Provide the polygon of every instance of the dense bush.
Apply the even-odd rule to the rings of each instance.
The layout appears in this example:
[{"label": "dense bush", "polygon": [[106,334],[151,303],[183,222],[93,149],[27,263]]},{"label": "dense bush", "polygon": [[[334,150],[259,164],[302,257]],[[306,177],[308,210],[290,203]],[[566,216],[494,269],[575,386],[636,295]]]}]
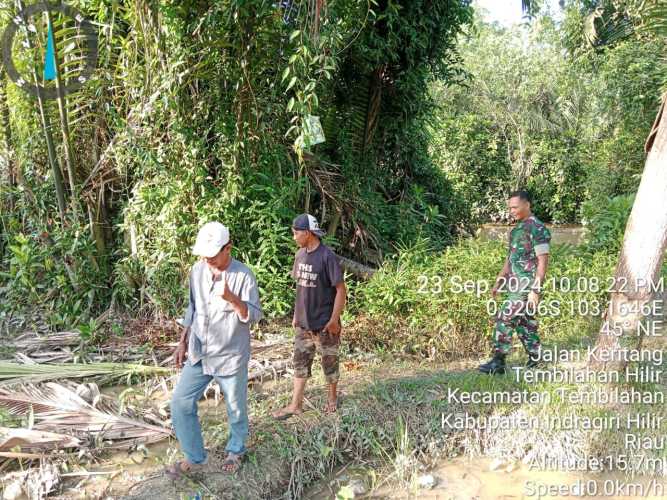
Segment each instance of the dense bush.
[{"label": "dense bush", "polygon": [[[258,278],[267,315],[285,315],[292,305],[293,285],[288,275],[294,248],[288,226],[295,214],[305,211],[315,214],[329,233],[329,241],[339,253],[367,263],[378,263],[400,243],[408,244],[425,235],[439,248],[453,241],[462,217],[461,200],[426,152],[430,137],[424,124],[431,116],[430,82],[455,82],[461,72],[455,37],[471,20],[470,0],[393,0],[386,2],[340,0],[320,10],[320,2],[223,1],[210,3],[190,1],[129,5],[107,0],[70,2],[100,27],[98,71],[82,89],[67,99],[70,155],[66,155],[56,102],[48,102],[43,110],[0,72],[0,137],[0,201],[2,224],[0,235],[0,269],[6,272],[1,294],[3,308],[18,313],[34,306],[62,312],[75,325],[113,303],[131,310],[174,317],[183,306],[186,271],[194,260],[189,251],[199,225],[215,218],[230,226],[238,256],[252,267]],[[80,296],[53,295],[29,304],[24,291],[33,286],[16,277],[35,273],[8,248],[28,244],[35,265],[44,266],[49,252],[33,252],[37,236],[46,230],[55,241],[78,240],[70,258],[100,262],[100,267],[72,266],[73,281],[87,284],[86,296],[78,316],[61,304],[68,300],[77,305]],[[73,62],[84,56],[80,41],[64,28],[66,19],[54,16],[56,43],[73,79],[77,70]],[[306,144],[306,124],[313,115],[321,119],[326,141],[315,146]],[[59,220],[54,185],[58,185],[54,171],[64,173],[65,223]],[[53,273],[39,273],[40,287],[55,291],[62,284]],[[17,51],[16,64],[28,68],[35,56],[28,47]],[[12,21],[12,10],[0,10],[0,29]],[[57,250],[51,256],[56,269],[66,269],[64,258]],[[51,119],[51,129],[43,128],[39,117],[42,110]],[[54,141],[55,162],[46,154],[49,141]],[[39,35],[46,28],[42,20],[34,20]],[[16,243],[19,234],[26,234],[27,241]]]},{"label": "dense bush", "polygon": [[634,200],[634,195],[622,195],[607,199],[601,204],[590,201],[582,206],[583,222],[587,229],[586,246],[591,252],[604,252],[614,255],[618,255],[623,239],[627,223]]},{"label": "dense bush", "polygon": [[[189,251],[199,225],[218,218],[231,227],[238,256],[256,271],[268,315],[288,314],[294,290],[287,274],[294,249],[288,229],[292,216],[305,210],[316,215],[328,231],[330,244],[341,254],[374,265],[425,238],[437,252],[478,223],[506,218],[505,195],[509,189],[526,186],[536,195],[536,214],[545,221],[574,222],[585,200],[601,206],[608,196],[634,192],[643,160],[640,148],[657,106],[664,61],[655,58],[665,43],[652,37],[634,38],[601,51],[580,50],[568,34],[583,21],[568,7],[563,25],[543,16],[526,28],[508,30],[474,22],[470,0],[335,1],[320,12],[317,2],[224,1],[209,3],[190,1],[128,6],[107,0],[71,2],[104,29],[99,30],[99,72],[67,102],[74,189],[66,182],[66,220],[59,221],[53,171],[69,174],[56,102],[49,102],[43,110],[51,119],[51,129],[42,128],[39,105],[0,73],[0,218],[1,307],[14,313],[36,305],[46,310],[54,325],[81,322],[112,304],[169,316],[179,315],[184,299],[185,277],[193,259]],[[68,64],[77,60],[80,41],[57,28],[57,42]],[[319,116],[326,140],[322,144],[306,146],[306,122]],[[63,294],[34,295],[36,275],[43,290],[63,290]],[[39,245],[45,232],[54,243],[52,253]],[[19,51],[16,63],[27,67],[32,54]],[[11,10],[0,10],[0,27],[12,21]],[[57,158],[50,163],[46,138],[53,140]]]},{"label": "dense bush", "polygon": [[76,324],[83,318],[89,318],[99,314],[110,299],[110,289],[105,283],[105,272],[104,263],[95,256],[94,246],[87,234],[77,230],[70,230],[27,234],[21,233],[14,234],[9,241],[6,250],[7,269],[0,273],[2,284],[0,288],[0,318],[10,316],[18,311],[29,310],[33,312],[25,319],[29,322],[40,319],[39,314],[43,315],[48,324],[55,329],[64,329]]},{"label": "dense bush", "polygon": [[573,40],[572,33],[583,33],[586,19],[580,2],[569,2],[559,24],[546,15],[527,25],[508,28],[476,22],[469,36],[461,38],[461,52],[468,77],[462,86],[433,85],[432,92],[439,107],[437,120],[431,123],[434,139],[430,145],[435,161],[466,200],[465,212],[472,220],[480,222],[507,220],[503,194],[519,187],[528,187],[537,199],[536,213],[542,220],[557,223],[580,222],[582,204],[588,200],[602,206],[609,197],[635,193],[644,164],[643,146],[659,107],[662,84],[667,76],[667,65],[654,57],[665,50],[665,38],[650,36],[633,37],[610,46],[593,49],[580,39]]}]

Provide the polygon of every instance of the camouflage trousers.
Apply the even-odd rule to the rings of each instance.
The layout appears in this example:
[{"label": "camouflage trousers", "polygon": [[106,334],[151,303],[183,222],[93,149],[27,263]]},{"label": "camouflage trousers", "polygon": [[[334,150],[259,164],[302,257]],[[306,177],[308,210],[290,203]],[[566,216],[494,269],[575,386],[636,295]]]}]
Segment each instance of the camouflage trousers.
[{"label": "camouflage trousers", "polygon": [[526,313],[526,308],[527,300],[524,298],[507,298],[496,316],[496,320],[494,332],[494,342],[495,352],[501,354],[508,354],[512,346],[512,336],[515,331],[528,354],[537,354],[540,347],[540,340],[537,331],[539,327],[534,315]]},{"label": "camouflage trousers", "polygon": [[319,352],[321,356],[322,367],[326,382],[330,384],[338,382],[339,376],[339,356],[340,334],[333,334],[322,330],[316,331],[310,331],[297,327],[296,330],[293,360],[295,377],[300,378],[310,378],[312,365],[316,352]]}]

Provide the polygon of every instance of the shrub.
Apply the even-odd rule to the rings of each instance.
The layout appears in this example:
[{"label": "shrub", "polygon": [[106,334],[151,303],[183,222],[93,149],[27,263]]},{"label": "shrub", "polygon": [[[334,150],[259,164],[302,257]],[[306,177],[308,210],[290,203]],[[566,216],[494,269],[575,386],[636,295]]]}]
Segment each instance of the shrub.
[{"label": "shrub", "polygon": [[591,202],[585,203],[582,209],[582,218],[585,226],[588,230],[586,241],[587,248],[592,252],[601,251],[612,254],[617,254],[620,249],[624,235],[626,226],[634,201],[634,195],[627,194],[606,199],[606,203],[600,204]]},{"label": "shrub", "polygon": [[51,233],[44,231],[29,234],[19,233],[11,235],[7,249],[7,269],[0,273],[3,285],[0,289],[0,311],[19,312],[27,312],[31,316],[43,313],[50,326],[55,329],[68,328],[81,324],[101,312],[109,300],[108,288],[104,282],[104,262],[97,258],[93,243],[85,229],[69,227],[64,230],[56,230]]},{"label": "shrub", "polygon": [[[353,289],[355,311],[362,315],[361,323],[368,327],[363,333],[352,325],[350,329],[352,341],[364,347],[392,351],[407,351],[439,358],[461,358],[487,352],[494,322],[493,314],[497,305],[491,299],[490,290],[506,256],[506,246],[495,241],[464,240],[438,254],[428,252],[428,244],[423,241],[411,248],[403,250],[399,255],[376,273],[369,283]],[[546,289],[542,299],[543,313],[539,316],[541,337],[548,343],[569,343],[585,334],[596,331],[597,322],[604,309],[607,279],[612,273],[616,257],[606,254],[590,254],[573,247],[555,245],[552,251]],[[587,309],[597,309],[595,315],[586,314]],[[467,281],[471,288],[464,290],[463,285]]]}]

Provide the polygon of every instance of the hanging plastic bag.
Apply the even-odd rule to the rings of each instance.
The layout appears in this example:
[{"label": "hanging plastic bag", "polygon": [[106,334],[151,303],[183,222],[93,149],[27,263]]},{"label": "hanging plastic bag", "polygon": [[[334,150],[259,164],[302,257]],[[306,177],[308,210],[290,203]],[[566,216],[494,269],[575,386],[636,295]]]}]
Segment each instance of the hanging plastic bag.
[{"label": "hanging plastic bag", "polygon": [[310,115],[306,115],[304,120],[303,143],[304,150],[313,146],[325,142],[325,136],[318,116]]}]

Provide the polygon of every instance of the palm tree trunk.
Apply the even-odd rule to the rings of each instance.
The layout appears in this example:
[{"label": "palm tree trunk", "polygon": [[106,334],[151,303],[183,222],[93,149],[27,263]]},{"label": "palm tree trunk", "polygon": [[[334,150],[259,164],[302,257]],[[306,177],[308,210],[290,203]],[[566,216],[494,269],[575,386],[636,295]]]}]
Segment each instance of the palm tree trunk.
[{"label": "palm tree trunk", "polygon": [[[57,100],[59,111],[61,128],[63,139],[63,146],[65,154],[65,161],[68,174],[71,196],[71,204],[75,218],[78,218],[78,207],[79,203],[76,185],[75,165],[72,151],[67,113],[66,100],[62,78],[60,72],[60,65],[58,57],[57,43],[54,32],[54,54],[57,92],[58,96]],[[48,25],[53,27],[52,18],[50,11],[46,10],[46,14]]]},{"label": "palm tree trunk", "polygon": [[[10,113],[7,101],[5,73],[4,69],[0,66],[0,121],[7,153],[8,181],[11,189],[16,185],[16,179],[15,168],[13,162],[12,153],[13,149],[12,144],[12,137],[10,119]],[[13,203],[11,199],[9,200],[10,210],[13,210]]]},{"label": "palm tree trunk", "polygon": [[[91,235],[95,242],[98,254],[102,258],[103,266],[106,262],[107,241],[111,239],[107,230],[109,226],[108,215],[106,209],[106,189],[103,182],[98,189],[91,189],[92,199],[86,199],[89,213],[90,227]],[[95,124],[95,130],[92,145],[92,150],[93,162],[96,166],[100,160],[100,128],[104,122],[99,114]]]},{"label": "palm tree trunk", "polygon": [[[52,169],[60,218],[63,224],[65,220],[65,192],[62,174],[60,166],[57,160],[51,129],[49,117],[45,107],[41,89],[39,86],[40,81],[37,68],[33,66],[33,76],[34,82],[37,87],[37,99],[40,116],[47,146],[48,159]],[[28,50],[32,51],[34,47],[31,37],[27,36]],[[19,12],[23,11],[23,1],[17,0],[16,5]],[[26,19],[22,20],[27,23]]]},{"label": "palm tree trunk", "polygon": [[[646,145],[646,149],[648,153],[642,178],[626,228],[622,247],[614,278],[615,291],[611,293],[610,304],[596,344],[597,349],[602,355],[613,354],[612,360],[618,359],[617,354],[624,349],[636,349],[641,346],[640,323],[644,317],[642,313],[644,307],[654,296],[654,292],[659,291],[661,268],[667,244],[667,160],[667,115],[664,111],[665,105],[665,95],[663,102]],[[614,370],[623,368],[624,362],[601,360],[599,356],[588,361],[594,368]],[[651,310],[651,304],[647,304],[647,310]]]},{"label": "palm tree trunk", "polygon": [[368,100],[367,105],[364,134],[363,139],[362,151],[365,152],[369,147],[378,124],[381,107],[383,82],[383,78],[385,67],[377,67],[370,76],[369,83]]},{"label": "palm tree trunk", "polygon": [[[12,138],[11,134],[9,110],[6,98],[5,85],[5,71],[0,66],[0,122],[2,126],[5,144],[6,161],[8,172],[8,180],[10,188],[6,201],[6,208],[0,198],[0,209],[5,210],[10,213],[14,213],[14,187],[16,183],[12,155]],[[9,234],[3,218],[0,228],[0,263],[4,260],[5,241],[9,239],[4,236]]]},{"label": "palm tree trunk", "polygon": [[65,197],[65,188],[61,168],[57,159],[55,148],[51,131],[50,119],[44,105],[44,102],[41,96],[41,92],[39,92],[38,99],[38,106],[43,129],[47,146],[47,152],[53,175],[60,218],[64,224],[65,218],[66,206]]}]

